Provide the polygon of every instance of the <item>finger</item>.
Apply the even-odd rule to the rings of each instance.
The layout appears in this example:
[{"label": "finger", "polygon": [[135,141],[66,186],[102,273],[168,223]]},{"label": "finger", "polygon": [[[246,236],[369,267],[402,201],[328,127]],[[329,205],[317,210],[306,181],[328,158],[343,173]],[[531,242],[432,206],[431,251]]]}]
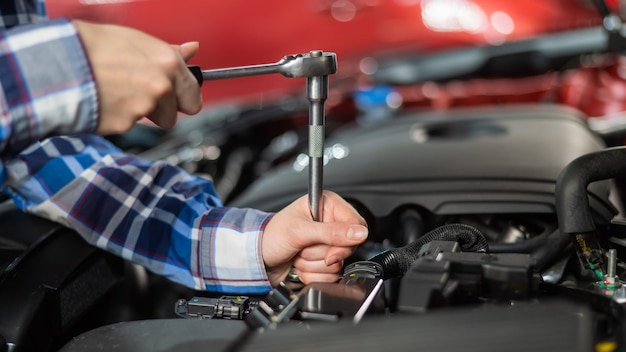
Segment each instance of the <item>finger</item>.
[{"label": "finger", "polygon": [[331,223],[311,222],[309,226],[305,228],[306,232],[303,231],[297,239],[301,242],[299,246],[301,248],[305,248],[317,244],[324,244],[332,246],[349,247],[357,245],[363,242],[367,238],[368,232],[367,227],[360,225],[351,225],[343,223]]},{"label": "finger", "polygon": [[337,262],[329,266],[322,260],[312,261],[306,260],[299,257],[294,259],[293,264],[295,268],[303,272],[328,273],[338,274],[342,272],[343,267],[342,262]]},{"label": "finger", "polygon": [[174,87],[175,93],[178,103],[178,110],[186,114],[191,115],[198,113],[202,108],[202,98],[199,83],[184,63],[181,63],[177,72],[175,72],[174,79]]},{"label": "finger", "polygon": [[155,88],[153,94],[157,97],[155,109],[146,116],[161,128],[171,128],[176,123],[178,106],[175,95],[172,91],[171,83],[170,85],[168,81],[167,84],[162,82],[162,86]]},{"label": "finger", "polygon": [[185,62],[189,61],[199,50],[199,42],[186,42],[177,47],[182,57]]},{"label": "finger", "polygon": [[339,195],[333,192],[325,191],[323,195],[323,205],[324,203],[323,217],[322,221],[327,222],[332,221],[348,223],[357,223],[366,226],[366,223],[363,217],[357,212],[355,208]]},{"label": "finger", "polygon": [[306,260],[318,260],[323,259],[326,255],[329,249],[334,247],[324,244],[318,244],[316,245],[309,246],[300,251],[299,256]]},{"label": "finger", "polygon": [[356,248],[355,246],[349,247],[336,247],[325,245],[313,245],[315,246],[310,246],[302,250],[298,255],[300,257],[305,260],[313,261],[318,260],[323,260],[327,266],[340,262],[346,259],[353,253]]},{"label": "finger", "polygon": [[346,259],[353,253],[357,246],[352,247],[330,247],[327,251],[324,257],[324,261],[326,265],[330,266],[336,263],[342,263]]},{"label": "finger", "polygon": [[[176,82],[177,86],[177,94],[179,101],[179,105],[178,109],[183,113],[192,115],[198,113],[202,107],[202,99],[197,81],[185,66],[183,69],[184,73],[180,76]],[[178,46],[178,50],[185,63],[189,61],[199,50],[199,42],[187,42]]]},{"label": "finger", "polygon": [[307,272],[302,272],[297,274],[304,284],[309,284],[315,282],[337,282],[339,278],[338,274],[313,273]]}]

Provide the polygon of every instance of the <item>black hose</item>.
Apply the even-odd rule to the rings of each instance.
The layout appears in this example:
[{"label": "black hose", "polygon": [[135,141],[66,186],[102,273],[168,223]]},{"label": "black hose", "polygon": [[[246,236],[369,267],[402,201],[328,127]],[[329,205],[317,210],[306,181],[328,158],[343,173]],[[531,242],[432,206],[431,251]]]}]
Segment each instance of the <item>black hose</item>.
[{"label": "black hose", "polygon": [[487,241],[483,234],[475,228],[471,226],[463,224],[448,224],[432,230],[410,244],[403,247],[391,249],[381,253],[368,260],[380,264],[383,270],[382,278],[386,280],[392,278],[404,275],[411,265],[418,257],[419,250],[425,244],[435,240],[446,241],[457,241],[463,250],[472,252],[479,251],[488,251],[488,246]]},{"label": "black hose", "polygon": [[424,223],[421,216],[419,212],[414,209],[407,209],[400,215],[398,221],[401,226],[398,233],[394,235],[395,241],[398,245],[403,246],[411,243],[415,241],[419,238],[424,235]]},{"label": "black hose", "polygon": [[552,228],[545,230],[540,234],[529,239],[523,241],[511,243],[493,243],[489,244],[489,249],[490,253],[530,253],[534,250],[544,245],[554,230]]},{"label": "black hose", "polygon": [[595,224],[593,219],[586,189],[591,182],[614,178],[626,170],[626,147],[615,147],[581,156],[569,163],[561,172],[556,182],[555,199],[559,227],[564,233],[573,234],[591,232],[595,230]]},{"label": "black hose", "polygon": [[537,248],[531,252],[531,257],[535,259],[535,268],[539,271],[544,270],[547,266],[555,261],[559,255],[563,254],[567,246],[572,243],[571,238],[569,234],[563,233],[558,229],[550,234],[545,240],[543,245]]},{"label": "black hose", "polygon": [[555,203],[560,230],[571,237],[579,257],[588,268],[603,268],[602,250],[594,232],[596,228],[589,203],[587,187],[591,182],[615,178],[626,171],[626,146],[611,148],[581,156],[569,163],[561,172],[556,182],[555,195]]}]

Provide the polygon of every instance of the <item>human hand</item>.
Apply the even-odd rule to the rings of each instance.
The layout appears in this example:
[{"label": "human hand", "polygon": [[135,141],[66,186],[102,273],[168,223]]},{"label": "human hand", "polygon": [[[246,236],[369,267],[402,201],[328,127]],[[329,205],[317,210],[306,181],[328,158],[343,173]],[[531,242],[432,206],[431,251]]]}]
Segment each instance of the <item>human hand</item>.
[{"label": "human hand", "polygon": [[268,223],[264,231],[262,241],[262,254],[270,282],[274,286],[284,280],[293,265],[302,281],[306,284],[313,282],[336,282],[343,267],[343,260],[352,254],[358,244],[364,242],[367,237],[368,231],[365,221],[350,204],[334,192],[324,191],[322,198],[323,209],[321,222],[317,222],[312,219],[306,196],[301,197],[274,215]]},{"label": "human hand", "polygon": [[178,111],[188,114],[198,113],[203,105],[198,83],[188,69],[186,63],[198,50],[198,43],[191,43],[180,45],[171,45],[140,31],[122,26],[96,24],[77,20],[73,22],[81,38],[94,73],[99,102],[99,120],[96,132],[100,134],[122,133],[128,131],[140,118],[147,117],[160,127],[169,128],[175,124]]}]

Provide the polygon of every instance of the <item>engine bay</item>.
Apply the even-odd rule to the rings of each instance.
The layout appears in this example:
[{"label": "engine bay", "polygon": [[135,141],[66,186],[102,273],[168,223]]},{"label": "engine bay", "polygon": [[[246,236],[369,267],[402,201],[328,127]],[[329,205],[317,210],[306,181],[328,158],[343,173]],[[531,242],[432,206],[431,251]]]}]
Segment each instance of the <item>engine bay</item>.
[{"label": "engine bay", "polygon": [[[626,198],[626,130],[618,115],[603,119],[614,128],[607,132],[592,128],[595,117],[562,98],[570,69],[619,71],[624,36],[599,27],[501,45],[380,61],[380,70],[366,77],[367,88],[358,84],[364,77],[338,77],[331,85],[323,151],[324,188],[342,195],[367,221],[370,236],[344,264],[344,274],[337,283],[283,284],[263,296],[241,296],[191,290],[148,272],[144,268],[87,245],[70,229],[20,212],[10,200],[3,199],[0,210],[0,352],[45,351],[260,351],[345,351],[414,350],[443,351],[626,351],[626,240],[624,206]],[[294,93],[262,107],[231,103],[210,109],[166,132],[141,123],[127,134],[109,137],[114,144],[149,161],[162,160],[212,180],[225,205],[275,212],[306,193],[310,160],[307,155],[307,102],[302,95]],[[531,92],[499,93],[495,81],[504,75],[511,90],[533,81]],[[435,95],[416,97],[415,91],[425,92],[434,86],[447,94],[444,108],[428,100]],[[480,58],[479,62],[452,70],[441,57]],[[462,98],[453,94],[475,83],[479,78],[481,88]],[[545,89],[545,79],[560,86]],[[511,79],[511,69],[522,78]]]},{"label": "engine bay", "polygon": [[[5,265],[0,281],[4,318],[0,323],[5,341],[23,341],[14,351],[35,350],[51,345],[64,351],[88,351],[100,346],[138,351],[204,350],[208,345],[222,346],[222,350],[274,350],[291,340],[288,350],[305,351],[323,345],[327,350],[359,349],[363,350],[406,349],[419,345],[434,351],[547,349],[555,351],[586,351],[610,345],[616,352],[622,348],[623,308],[626,296],[622,283],[624,242],[619,162],[610,161],[609,176],[586,179],[584,199],[573,200],[572,190],[561,186],[563,170],[592,154],[624,151],[623,147],[609,147],[588,127],[577,111],[564,106],[544,104],[462,109],[443,113],[415,113],[363,127],[338,129],[327,143],[326,187],[344,196],[368,221],[371,236],[345,264],[344,278],[336,284],[313,284],[302,287],[280,286],[265,297],[220,295],[185,289],[85,244],[69,230],[40,219],[33,219],[5,203],[3,210],[11,236],[3,236],[2,252]],[[275,211],[306,190],[306,174],[296,158],[267,173],[232,200],[228,205]],[[594,229],[570,230],[580,224],[563,224],[582,208],[588,209]],[[577,234],[586,236],[581,240],[595,251],[597,268],[585,267],[587,253],[576,248]],[[73,258],[57,259],[60,247],[73,248],[78,254]],[[445,338],[444,332],[461,338]],[[29,238],[18,237],[25,233],[34,234]]]}]

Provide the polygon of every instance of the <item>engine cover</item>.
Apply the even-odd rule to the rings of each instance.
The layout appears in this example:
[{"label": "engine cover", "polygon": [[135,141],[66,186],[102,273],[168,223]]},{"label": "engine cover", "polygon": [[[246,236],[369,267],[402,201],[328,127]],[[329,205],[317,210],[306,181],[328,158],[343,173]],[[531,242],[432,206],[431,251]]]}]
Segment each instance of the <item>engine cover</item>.
[{"label": "engine cover", "polygon": [[[568,107],[557,105],[521,105],[490,108],[470,108],[444,112],[417,113],[386,120],[374,125],[352,128],[336,133],[326,141],[326,164],[324,170],[324,188],[337,192],[350,201],[361,206],[375,217],[385,216],[398,207],[409,204],[419,206],[437,215],[464,214],[532,213],[554,213],[554,188],[559,173],[568,163],[579,156],[605,148],[604,144],[587,126],[581,113]],[[307,191],[307,167],[296,162],[267,173],[229,205],[276,211]],[[610,220],[614,215],[614,209],[608,199],[610,182],[597,182],[589,186],[591,207],[601,222]]]}]

